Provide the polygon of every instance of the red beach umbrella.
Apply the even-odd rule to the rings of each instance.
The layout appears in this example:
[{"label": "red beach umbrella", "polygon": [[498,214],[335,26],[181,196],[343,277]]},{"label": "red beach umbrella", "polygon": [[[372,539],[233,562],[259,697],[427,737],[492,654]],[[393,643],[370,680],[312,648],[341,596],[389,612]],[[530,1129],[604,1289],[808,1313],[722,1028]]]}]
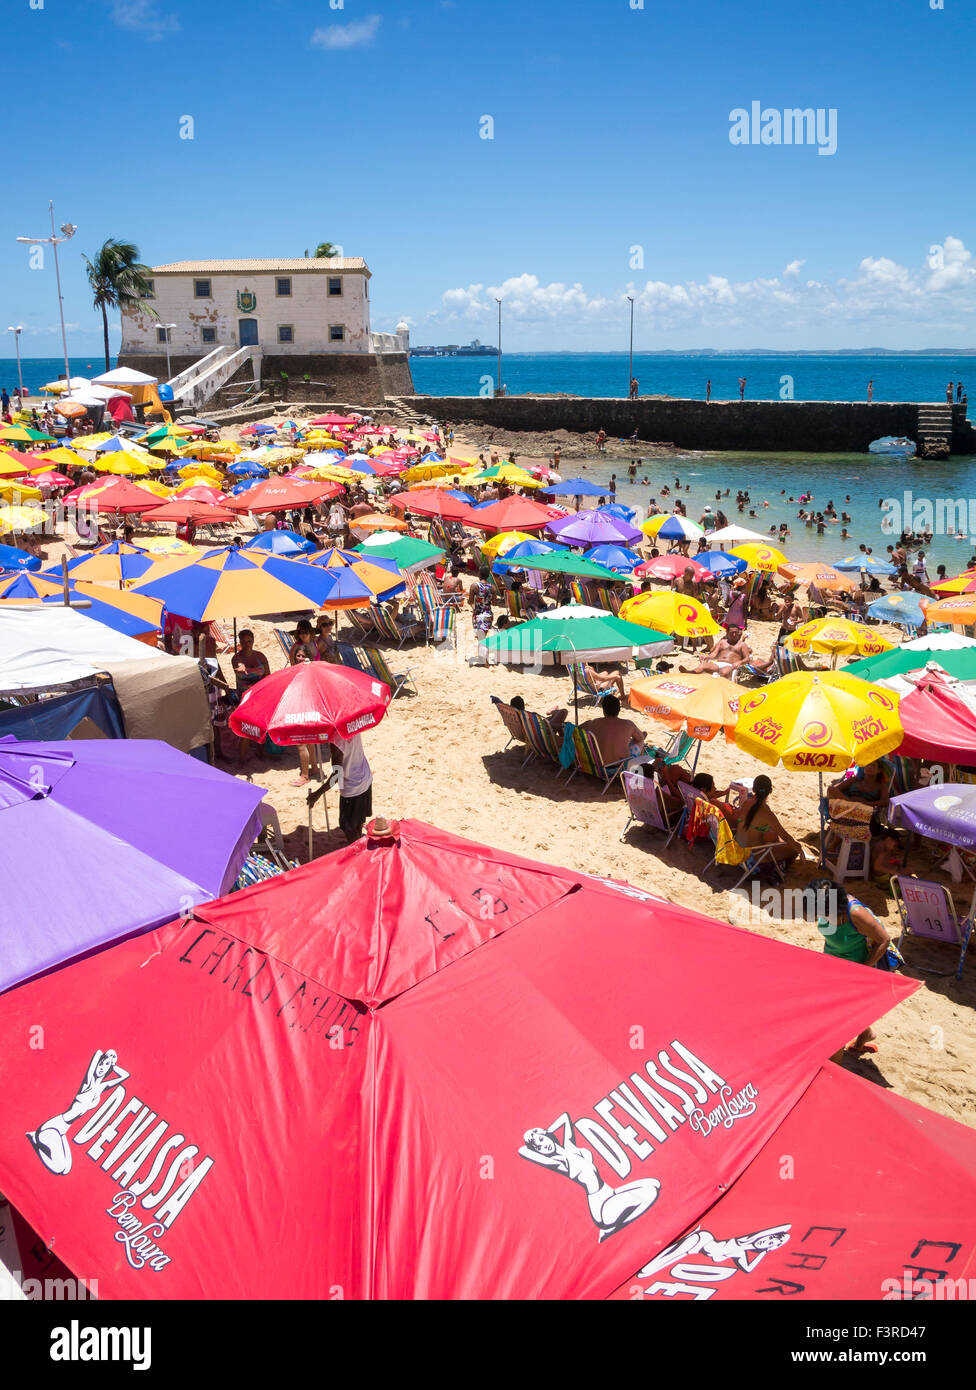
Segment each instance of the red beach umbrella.
[{"label": "red beach umbrella", "polygon": [[551,508],[527,498],[511,496],[478,510],[469,509],[464,519],[466,523],[479,529],[498,531],[514,530],[529,531],[545,528],[560,512],[554,513]]},{"label": "red beach umbrella", "polygon": [[472,514],[468,504],[449,496],[434,487],[399,493],[390,498],[390,506],[401,511],[405,510],[418,515],[431,516],[450,521],[468,521]]},{"label": "red beach umbrella", "polygon": [[236,512],[267,512],[302,507],[339,494],[343,489],[334,483],[287,477],[272,477],[259,482],[237,497],[227,498],[224,504]]},{"label": "red beach umbrella", "polygon": [[234,521],[238,519],[235,513],[224,507],[184,495],[156,506],[152,511],[146,513],[146,521],[164,521],[212,523],[220,523]]},{"label": "red beach umbrella", "polygon": [[[73,1271],[98,1282],[102,1299],[320,1298],[452,1299],[605,1298],[709,1213],[781,1127],[832,1052],[918,985],[728,926],[644,892],[493,849],[415,821],[373,826],[354,844],[0,995],[0,1054],[4,1059],[0,1136],[0,1191]],[[916,1180],[897,1189],[906,1211],[922,1213],[916,1236],[955,1240],[958,1187]],[[702,960],[715,987],[714,1007],[702,1007]],[[45,1021],[44,1049],[23,1046],[38,1018]],[[841,1147],[855,1184],[870,1171]]]},{"label": "red beach umbrella", "polygon": [[328,741],[336,736],[346,738],[380,723],[392,695],[387,685],[361,671],[327,662],[303,662],[267,676],[248,690],[230,717],[230,727],[240,736],[261,741],[268,737],[275,743],[283,746]]},{"label": "red beach umbrella", "polygon": [[915,677],[900,677],[897,689],[904,690],[902,682],[915,688],[900,697],[898,712],[905,738],[895,751],[902,756],[968,765],[976,764],[976,709],[952,682],[934,673],[925,673]]},{"label": "red beach umbrella", "polygon": [[86,487],[79,500],[84,500],[86,507],[95,507],[101,513],[138,513],[151,510],[159,505],[158,497],[123,477],[116,477],[103,486],[97,483],[92,485],[90,489]]}]

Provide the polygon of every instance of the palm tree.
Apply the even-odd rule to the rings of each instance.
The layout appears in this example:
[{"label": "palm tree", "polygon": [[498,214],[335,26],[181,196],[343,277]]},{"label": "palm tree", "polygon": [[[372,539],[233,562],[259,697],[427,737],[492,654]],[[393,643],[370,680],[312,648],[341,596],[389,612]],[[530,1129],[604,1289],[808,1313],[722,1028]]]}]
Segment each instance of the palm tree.
[{"label": "palm tree", "polygon": [[338,249],[331,241],[326,241],[318,244],[315,253],[315,258],[335,258],[339,254]]},{"label": "palm tree", "polygon": [[84,255],[89,283],[93,292],[93,306],[101,310],[103,322],[105,367],[107,372],[110,368],[108,309],[139,309],[155,320],[158,313],[146,302],[145,297],[151,292],[150,268],[139,261],[139,253],[137,245],[110,238],[98,250],[93,261]]}]

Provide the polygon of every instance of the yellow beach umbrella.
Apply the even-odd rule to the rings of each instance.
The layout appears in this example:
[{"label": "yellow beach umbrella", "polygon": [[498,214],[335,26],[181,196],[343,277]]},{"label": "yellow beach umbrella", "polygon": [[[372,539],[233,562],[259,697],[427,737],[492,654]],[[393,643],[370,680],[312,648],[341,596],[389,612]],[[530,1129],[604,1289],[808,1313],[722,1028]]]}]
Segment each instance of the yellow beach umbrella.
[{"label": "yellow beach umbrella", "polygon": [[828,616],[803,624],[785,639],[785,645],[798,654],[810,652],[823,652],[832,654],[835,664],[837,655],[873,656],[892,649],[893,644],[881,637],[871,628],[847,619]]},{"label": "yellow beach umbrella", "polygon": [[113,438],[112,432],[99,432],[85,436],[75,437],[70,444],[73,449],[87,451],[92,449],[97,445]]},{"label": "yellow beach umbrella", "polygon": [[33,500],[40,500],[44,497],[41,489],[30,485],[29,480],[22,482],[18,480],[4,477],[0,482],[0,497],[16,504]]},{"label": "yellow beach umbrella", "polygon": [[[23,475],[25,470],[23,464],[5,454],[1,449],[0,451],[0,476],[7,475]],[[33,471],[43,471],[40,469]]]},{"label": "yellow beach umbrella", "polygon": [[715,635],[721,630],[707,608],[693,598],[667,590],[639,594],[627,600],[621,605],[618,616],[623,620],[641,625],[682,638],[698,638]]},{"label": "yellow beach umbrella", "polygon": [[524,470],[515,466],[506,464],[496,466],[483,472],[471,473],[464,471],[465,482],[475,484],[499,482],[521,487],[538,488],[542,486],[541,481],[534,478]]},{"label": "yellow beach umbrella", "polygon": [[774,547],[758,543],[747,542],[734,547],[727,552],[734,557],[745,560],[748,568],[755,571],[764,572],[773,572],[779,569],[786,561],[786,554]]},{"label": "yellow beach umbrella", "polygon": [[177,470],[180,477],[185,478],[196,476],[207,477],[216,482],[222,482],[224,476],[214,465],[205,461],[196,461]]},{"label": "yellow beach umbrella", "polygon": [[88,460],[66,446],[59,446],[40,455],[44,461],[35,471],[45,471],[51,466],[66,467],[89,467]]},{"label": "yellow beach umbrella", "polygon": [[[173,536],[157,536],[148,538],[144,541],[140,541],[141,546],[149,553],[161,557],[191,556],[198,553],[196,547],[180,538]],[[148,483],[142,485],[147,487],[152,486]]]},{"label": "yellow beach umbrella", "polygon": [[0,503],[0,534],[22,532],[29,531],[42,526],[46,520],[46,515],[44,511],[34,506],[26,505],[10,505]]},{"label": "yellow beach umbrella", "polygon": [[516,531],[509,531],[500,533],[491,537],[482,544],[482,553],[487,557],[493,560],[521,542],[532,539],[528,534]]},{"label": "yellow beach umbrella", "polygon": [[[457,464],[446,461],[442,461],[438,463],[420,463],[412,466],[399,475],[407,481],[418,481],[446,475],[458,475],[464,471],[458,468]],[[372,449],[369,454],[374,455]]]},{"label": "yellow beach umbrella", "polygon": [[767,764],[795,770],[841,773],[855,761],[863,766],[896,749],[904,737],[898,714],[898,694],[843,672],[795,672],[768,685],[765,689],[744,696],[735,730],[735,744]]},{"label": "yellow beach umbrella", "polygon": [[33,442],[35,436],[27,429],[17,425],[0,426],[0,439],[10,443]]}]

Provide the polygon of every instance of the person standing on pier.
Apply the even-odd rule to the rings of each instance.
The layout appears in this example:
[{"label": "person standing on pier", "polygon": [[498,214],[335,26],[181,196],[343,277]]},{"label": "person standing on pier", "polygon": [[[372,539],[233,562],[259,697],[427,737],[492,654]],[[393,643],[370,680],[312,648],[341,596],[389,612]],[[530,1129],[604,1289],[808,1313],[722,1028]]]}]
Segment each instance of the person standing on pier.
[{"label": "person standing on pier", "polygon": [[705,397],[706,403],[710,403],[711,391],[711,380],[709,379],[706,383],[706,392]]},{"label": "person standing on pier", "polygon": [[957,403],[961,403],[963,399],[963,383],[960,381],[956,383],[956,399]]},{"label": "person standing on pier", "polygon": [[739,387],[740,401],[744,401],[744,396],[746,385],[746,377],[739,377]]},{"label": "person standing on pier", "polygon": [[946,402],[951,405],[953,401],[953,395],[954,383],[950,381],[946,389]]},{"label": "person standing on pier", "polygon": [[873,403],[873,379],[870,379],[867,388],[867,403]]}]

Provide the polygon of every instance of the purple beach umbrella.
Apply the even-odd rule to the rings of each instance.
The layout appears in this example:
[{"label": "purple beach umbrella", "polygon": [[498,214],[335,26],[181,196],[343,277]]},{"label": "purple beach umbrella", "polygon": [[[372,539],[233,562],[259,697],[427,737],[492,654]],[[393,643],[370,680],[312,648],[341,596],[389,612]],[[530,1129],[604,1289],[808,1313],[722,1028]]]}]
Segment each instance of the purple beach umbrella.
[{"label": "purple beach umbrella", "polygon": [[609,516],[595,512],[582,512],[570,517],[551,522],[549,529],[561,542],[589,546],[604,544],[629,546],[632,542],[644,540],[643,533],[623,519]]}]

